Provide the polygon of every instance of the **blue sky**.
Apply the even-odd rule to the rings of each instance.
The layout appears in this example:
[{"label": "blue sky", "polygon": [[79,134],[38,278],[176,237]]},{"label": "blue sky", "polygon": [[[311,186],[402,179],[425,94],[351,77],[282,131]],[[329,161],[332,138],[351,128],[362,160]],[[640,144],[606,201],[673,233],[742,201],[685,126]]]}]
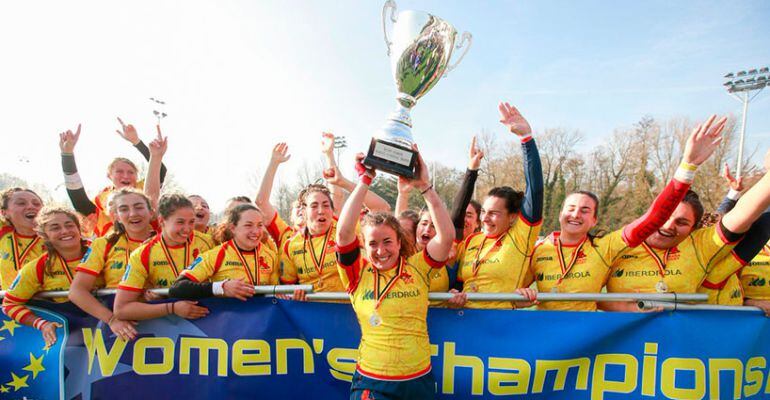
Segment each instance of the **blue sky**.
[{"label": "blue sky", "polygon": [[[104,168],[113,156],[140,158],[115,135],[116,115],[136,124],[146,142],[152,137],[152,105],[147,98],[153,96],[166,100],[169,117],[162,122],[171,145],[165,161],[185,189],[207,196],[215,209],[236,193],[253,195],[253,176],[261,174],[273,142],[288,141],[294,157],[281,171],[280,179],[288,183],[302,162],[318,162],[317,140],[323,129],[347,136],[350,149],[344,154],[346,169],[354,150],[364,151],[371,137],[395,105],[395,93],[380,27],[381,1],[343,1],[238,1],[34,2],[3,2],[0,6],[0,32],[5,60],[0,66],[0,119],[8,145],[0,147],[4,170],[55,188],[62,180],[58,164],[57,133],[83,122],[83,134],[76,153],[84,182],[91,192],[105,186]],[[728,96],[721,86],[725,72],[770,65],[770,3],[765,1],[398,1],[399,9],[426,10],[473,34],[473,47],[458,68],[419,101],[412,113],[415,137],[427,159],[462,168],[470,136],[484,128],[504,140],[507,134],[498,124],[497,102],[504,99],[518,106],[537,131],[558,126],[583,131],[587,149],[607,138],[615,128],[628,127],[647,114],[663,119],[678,115],[700,120],[711,113],[740,113],[740,103]],[[770,143],[770,89],[750,105],[746,149],[760,148],[761,155]]]}]

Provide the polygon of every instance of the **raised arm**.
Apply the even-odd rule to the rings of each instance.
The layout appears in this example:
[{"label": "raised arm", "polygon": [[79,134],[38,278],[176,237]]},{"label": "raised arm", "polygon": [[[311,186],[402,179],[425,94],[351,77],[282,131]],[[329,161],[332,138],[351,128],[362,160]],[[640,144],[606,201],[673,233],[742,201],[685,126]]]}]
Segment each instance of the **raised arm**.
[{"label": "raised arm", "polygon": [[[390,205],[378,195],[372,192],[367,190],[363,203],[368,209],[375,212],[380,211],[389,212],[391,209]],[[341,173],[339,168],[334,167],[334,173],[329,176],[326,180],[330,184],[351,192],[356,188],[356,184],[344,177]]]},{"label": "raised arm", "polygon": [[336,233],[336,241],[339,246],[346,246],[354,242],[356,238],[356,231],[355,227],[359,219],[362,206],[370,185],[375,175],[375,170],[365,167],[362,162],[364,155],[360,153],[356,155],[356,170],[359,176],[359,181],[344,204],[340,213]]},{"label": "raised arm", "polygon": [[270,198],[275,176],[279,165],[289,160],[291,156],[288,153],[288,145],[282,142],[275,145],[271,153],[271,157],[262,180],[260,187],[255,200],[256,205],[260,208],[267,221],[272,221],[277,212],[270,202]]},{"label": "raised arm", "polygon": [[454,199],[451,213],[451,217],[455,231],[455,240],[463,240],[464,222],[467,208],[473,196],[476,181],[481,161],[484,156],[484,152],[476,147],[476,137],[473,136],[469,153],[469,163],[463,181],[459,190]]},{"label": "raised arm", "polygon": [[524,219],[531,224],[541,223],[542,217],[544,185],[543,186],[542,168],[538,150],[531,135],[531,128],[528,122],[515,107],[506,102],[502,102],[498,105],[501,116],[500,122],[507,127],[509,130],[520,138],[522,144],[524,171],[526,185],[521,210],[521,214]]},{"label": "raised arm", "polygon": [[404,185],[400,179],[397,184],[398,195],[397,196],[394,215],[398,218],[403,212],[409,210],[409,198],[412,188],[408,185]]},{"label": "raised arm", "polygon": [[721,221],[722,226],[729,231],[735,233],[745,233],[757,219],[770,205],[770,168],[770,150],[765,154],[765,161],[766,171],[763,177],[739,199],[734,208],[724,215]]},{"label": "raised arm", "polygon": [[81,133],[81,125],[79,124],[75,133],[70,130],[60,133],[60,140],[59,144],[61,152],[61,161],[67,193],[76,211],[85,216],[87,216],[96,212],[96,205],[89,199],[77,170],[74,153],[74,149]]},{"label": "raised arm", "polygon": [[420,191],[425,201],[436,231],[436,235],[426,244],[425,250],[431,259],[442,262],[447,259],[452,248],[455,235],[454,228],[449,213],[444,204],[430,182],[428,167],[421,155],[418,152],[416,175],[410,182],[411,186]]},{"label": "raised arm", "polygon": [[323,171],[323,178],[327,181],[328,187],[332,195],[333,204],[335,205],[335,215],[339,216],[340,207],[344,200],[344,191],[339,187],[335,185],[329,184],[329,181],[334,179],[338,171],[337,163],[333,153],[334,152],[335,136],[331,133],[323,131],[321,141],[321,151],[324,157],[326,167]]},{"label": "raised arm", "polygon": [[680,165],[675,174],[664,189],[655,199],[645,214],[623,228],[623,238],[627,245],[634,247],[638,246],[649,236],[660,228],[666,222],[687,193],[693,181],[697,168],[711,156],[722,140],[721,133],[725,126],[726,116],[715,122],[716,115],[712,115],[707,121],[697,126],[691,133],[687,140]]},{"label": "raised arm", "polygon": [[[126,124],[118,117],[117,119],[121,126],[121,130],[116,130],[119,136],[133,145],[142,155],[146,161],[150,161],[151,154],[150,150],[139,137],[135,127],[131,124]],[[165,165],[161,164],[160,169],[160,184],[162,185],[167,172]],[[160,131],[160,127],[158,124],[156,128],[159,133]]]},{"label": "raised arm", "polygon": [[161,183],[161,171],[162,159],[167,149],[167,137],[163,137],[158,126],[158,131],[157,136],[150,144],[150,152],[149,165],[146,173],[144,189],[145,194],[149,197],[154,210],[157,210],[158,203],[160,195]]}]

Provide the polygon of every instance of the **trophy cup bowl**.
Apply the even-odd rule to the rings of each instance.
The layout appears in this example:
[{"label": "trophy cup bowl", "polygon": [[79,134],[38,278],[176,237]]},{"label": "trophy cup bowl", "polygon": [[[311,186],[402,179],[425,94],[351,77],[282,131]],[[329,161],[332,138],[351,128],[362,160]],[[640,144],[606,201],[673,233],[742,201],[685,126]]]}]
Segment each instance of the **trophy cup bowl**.
[{"label": "trophy cup bowl", "polygon": [[[388,173],[409,178],[414,178],[417,152],[413,150],[412,124],[410,111],[417,101],[436,85],[440,79],[457,66],[470,48],[472,38],[468,31],[464,33],[460,42],[455,46],[457,32],[453,26],[442,19],[424,12],[408,10],[400,12],[396,18],[396,3],[392,0],[387,0],[382,11],[383,20],[382,24],[393,76],[397,89],[397,108],[388,118],[385,124],[372,139],[364,164]],[[450,65],[453,49],[465,49],[455,63]],[[386,27],[386,18],[389,12],[393,25],[391,42]]]}]

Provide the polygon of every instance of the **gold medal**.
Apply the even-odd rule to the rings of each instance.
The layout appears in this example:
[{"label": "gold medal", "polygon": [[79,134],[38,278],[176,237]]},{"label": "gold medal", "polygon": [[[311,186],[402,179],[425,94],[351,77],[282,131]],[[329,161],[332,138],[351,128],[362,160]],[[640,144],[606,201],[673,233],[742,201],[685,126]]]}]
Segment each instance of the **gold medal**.
[{"label": "gold medal", "polygon": [[382,320],[380,316],[375,312],[370,316],[369,320],[369,324],[373,327],[377,327],[381,325],[382,324]]},{"label": "gold medal", "polygon": [[668,291],[668,287],[666,283],[662,280],[660,280],[660,281],[656,283],[655,288],[658,293],[667,293]]},{"label": "gold medal", "polygon": [[478,292],[478,288],[476,284],[475,283],[471,283],[469,286],[470,291],[474,292]]}]

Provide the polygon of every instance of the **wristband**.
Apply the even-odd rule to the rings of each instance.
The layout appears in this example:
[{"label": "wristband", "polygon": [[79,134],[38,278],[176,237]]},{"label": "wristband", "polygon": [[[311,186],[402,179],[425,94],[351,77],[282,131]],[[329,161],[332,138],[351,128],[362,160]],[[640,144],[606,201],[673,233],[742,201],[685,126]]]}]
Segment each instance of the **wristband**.
[{"label": "wristband", "polygon": [[73,190],[77,190],[83,188],[83,185],[78,173],[76,172],[71,174],[64,174],[65,184],[66,189]]},{"label": "wristband", "polygon": [[735,190],[731,188],[728,192],[727,196],[726,197],[731,200],[738,200],[741,196],[741,192]]},{"label": "wristband", "polygon": [[369,186],[371,185],[373,178],[373,177],[368,174],[369,170],[369,169],[364,166],[363,163],[359,162],[355,164],[355,169],[358,175],[360,181],[366,185]]},{"label": "wristband", "polygon": [[38,317],[33,321],[32,325],[35,329],[40,330],[49,322],[39,317]]},{"label": "wristband", "polygon": [[692,183],[694,179],[695,175],[695,171],[697,170],[697,165],[691,164],[683,161],[679,166],[674,174],[674,178],[682,182],[687,183]]},{"label": "wristband", "polygon": [[433,189],[433,185],[431,185],[433,184],[429,185],[429,187],[422,191],[421,190],[421,195],[423,195],[423,196],[429,191],[432,189]]},{"label": "wristband", "polygon": [[527,134],[527,135],[520,137],[520,140],[522,144],[523,144],[533,139],[531,134]]},{"label": "wristband", "polygon": [[224,294],[224,284],[230,279],[224,279],[226,280],[214,282],[212,285],[212,294],[215,296],[223,296]]}]

